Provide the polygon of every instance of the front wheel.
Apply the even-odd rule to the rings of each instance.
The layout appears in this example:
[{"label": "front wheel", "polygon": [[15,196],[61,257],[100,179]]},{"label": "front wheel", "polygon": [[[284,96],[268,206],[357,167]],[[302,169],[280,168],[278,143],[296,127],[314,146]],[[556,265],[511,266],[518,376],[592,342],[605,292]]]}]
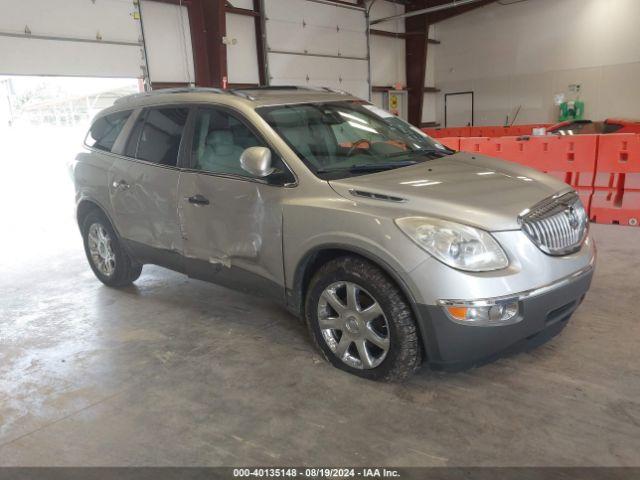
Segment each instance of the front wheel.
[{"label": "front wheel", "polygon": [[96,210],[89,213],[82,224],[82,229],[85,252],[91,268],[98,279],[106,285],[113,287],[121,287],[129,285],[141,275],[142,265],[134,261],[122,247],[114,230],[106,216],[100,211]]},{"label": "front wheel", "polygon": [[421,352],[416,325],[410,308],[398,287],[378,267],[359,257],[346,256],[330,261],[318,270],[311,280],[307,293],[305,307],[305,316],[313,338],[325,357],[336,367],[362,377],[375,380],[398,381],[407,378],[421,363]]}]

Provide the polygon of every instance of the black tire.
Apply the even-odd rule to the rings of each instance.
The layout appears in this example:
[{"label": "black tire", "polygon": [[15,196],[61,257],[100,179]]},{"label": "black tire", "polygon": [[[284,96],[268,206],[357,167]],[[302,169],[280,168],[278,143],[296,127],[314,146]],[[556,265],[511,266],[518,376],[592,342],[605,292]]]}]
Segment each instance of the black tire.
[{"label": "black tire", "polygon": [[[337,368],[367,379],[392,382],[402,381],[412,374],[421,364],[422,354],[419,335],[412,310],[397,285],[379,268],[365,259],[355,256],[343,256],[330,261],[321,267],[311,279],[305,301],[305,318],[312,337],[325,358]],[[387,320],[388,328],[389,348],[384,359],[379,365],[369,369],[355,368],[345,363],[332,351],[322,334],[318,318],[318,308],[321,295],[325,289],[336,282],[352,282],[363,288],[374,297],[380,306]]]},{"label": "black tire", "polygon": [[[129,255],[123,248],[116,233],[107,217],[100,211],[96,209],[87,214],[82,223],[82,228],[81,228],[86,256],[92,270],[98,279],[107,286],[114,287],[124,287],[130,285],[141,275],[142,265],[132,259]],[[92,257],[89,246],[89,232],[92,225],[100,224],[109,236],[110,244],[112,250],[115,257],[115,267],[112,273],[108,275],[100,271]]]}]

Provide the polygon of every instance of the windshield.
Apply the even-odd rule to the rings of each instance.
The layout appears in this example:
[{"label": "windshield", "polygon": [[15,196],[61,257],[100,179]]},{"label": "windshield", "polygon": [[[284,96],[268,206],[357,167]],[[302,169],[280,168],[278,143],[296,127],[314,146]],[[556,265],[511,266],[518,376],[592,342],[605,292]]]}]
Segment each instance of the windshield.
[{"label": "windshield", "polygon": [[332,179],[375,172],[414,164],[454,153],[413,126],[383,110],[360,101],[339,102],[287,105],[260,108],[256,110],[288,144],[314,173],[322,178]]}]

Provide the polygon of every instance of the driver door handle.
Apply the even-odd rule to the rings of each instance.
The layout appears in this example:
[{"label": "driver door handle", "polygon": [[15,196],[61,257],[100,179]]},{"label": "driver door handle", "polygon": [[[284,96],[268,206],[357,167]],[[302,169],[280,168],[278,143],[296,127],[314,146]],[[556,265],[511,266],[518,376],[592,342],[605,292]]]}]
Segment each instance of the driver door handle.
[{"label": "driver door handle", "polygon": [[187,201],[192,204],[197,205],[209,205],[210,203],[208,199],[202,195],[198,194],[197,194],[190,197],[187,197]]}]

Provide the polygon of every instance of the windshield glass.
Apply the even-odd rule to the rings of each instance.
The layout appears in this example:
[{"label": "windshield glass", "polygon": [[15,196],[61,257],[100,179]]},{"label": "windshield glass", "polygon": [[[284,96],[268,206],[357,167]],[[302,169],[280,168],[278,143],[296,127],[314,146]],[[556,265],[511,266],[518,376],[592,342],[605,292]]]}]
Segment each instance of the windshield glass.
[{"label": "windshield glass", "polygon": [[322,178],[339,178],[391,169],[414,164],[454,153],[416,128],[386,111],[360,101],[339,102],[287,105],[257,108],[257,111],[288,144],[315,174]]}]

